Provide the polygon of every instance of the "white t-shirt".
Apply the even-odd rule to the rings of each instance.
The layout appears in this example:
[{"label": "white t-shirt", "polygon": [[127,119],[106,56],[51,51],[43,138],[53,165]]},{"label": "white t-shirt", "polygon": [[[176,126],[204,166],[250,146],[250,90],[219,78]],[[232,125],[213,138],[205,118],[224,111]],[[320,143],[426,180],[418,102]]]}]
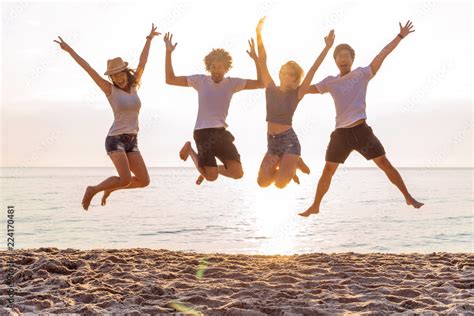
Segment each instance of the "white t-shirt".
[{"label": "white t-shirt", "polygon": [[329,92],[331,95],[334,101],[336,109],[336,128],[344,128],[361,119],[366,119],[366,93],[368,84],[373,75],[370,66],[364,67],[359,67],[342,77],[340,75],[327,77],[315,85],[318,91],[322,94]]},{"label": "white t-shirt", "polygon": [[209,128],[214,128],[227,127],[226,120],[231,99],[233,94],[244,89],[246,83],[245,79],[226,77],[219,83],[215,83],[209,75],[192,75],[187,77],[188,86],[195,88],[197,90],[199,102],[198,114],[194,130]]},{"label": "white t-shirt", "polygon": [[139,129],[138,117],[141,106],[141,102],[137,94],[137,90],[136,86],[132,87],[130,93],[116,87],[112,84],[111,94],[107,98],[112,108],[114,116],[114,121],[109,131],[108,135],[110,136],[124,134],[128,133],[133,134],[137,134]]}]

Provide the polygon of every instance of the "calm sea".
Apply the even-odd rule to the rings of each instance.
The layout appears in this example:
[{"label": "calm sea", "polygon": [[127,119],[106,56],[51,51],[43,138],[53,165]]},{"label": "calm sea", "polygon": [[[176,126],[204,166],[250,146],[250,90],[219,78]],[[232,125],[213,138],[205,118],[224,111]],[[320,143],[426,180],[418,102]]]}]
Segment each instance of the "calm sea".
[{"label": "calm sea", "polygon": [[[414,197],[427,204],[422,209],[416,210],[406,206],[400,193],[388,181],[383,173],[376,169],[340,169],[323,203],[320,215],[303,218],[296,215],[311,204],[320,170],[314,170],[310,176],[301,175],[301,185],[292,184],[282,190],[271,188],[262,189],[257,186],[255,172],[247,172],[244,178],[238,181],[222,178],[215,182],[195,186],[196,171],[189,168],[150,168],[151,185],[144,189],[124,190],[112,193],[106,206],[100,206],[100,195],[96,195],[87,213],[80,205],[84,189],[88,184],[96,184],[108,176],[115,175],[114,168],[1,168],[1,227],[6,227],[8,205],[14,206],[15,248],[55,247],[83,249],[145,247],[149,248],[209,252],[260,254],[287,254],[317,252],[416,252],[427,253],[436,251],[459,252],[474,252],[473,169],[399,169]],[[0,249],[6,250],[6,233],[3,241]]]}]

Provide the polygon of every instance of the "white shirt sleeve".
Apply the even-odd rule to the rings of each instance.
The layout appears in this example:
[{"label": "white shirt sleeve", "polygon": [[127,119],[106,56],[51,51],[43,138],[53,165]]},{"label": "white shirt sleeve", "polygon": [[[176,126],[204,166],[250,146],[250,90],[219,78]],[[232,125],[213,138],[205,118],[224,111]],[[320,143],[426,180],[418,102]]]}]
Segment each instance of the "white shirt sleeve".
[{"label": "white shirt sleeve", "polygon": [[193,75],[187,76],[188,87],[192,87],[197,90],[200,88],[203,79],[203,75],[197,74],[195,75]]},{"label": "white shirt sleeve", "polygon": [[364,78],[366,78],[368,80],[372,79],[374,77],[374,73],[373,75],[370,65],[362,68],[361,69],[362,74],[363,72]]},{"label": "white shirt sleeve", "polygon": [[327,83],[329,78],[330,77],[327,77],[318,83],[314,85],[316,87],[320,94],[323,94],[329,92],[329,88]]},{"label": "white shirt sleeve", "polygon": [[246,79],[236,78],[229,78],[231,83],[232,91],[235,92],[233,93],[238,92],[244,89],[247,81]]}]

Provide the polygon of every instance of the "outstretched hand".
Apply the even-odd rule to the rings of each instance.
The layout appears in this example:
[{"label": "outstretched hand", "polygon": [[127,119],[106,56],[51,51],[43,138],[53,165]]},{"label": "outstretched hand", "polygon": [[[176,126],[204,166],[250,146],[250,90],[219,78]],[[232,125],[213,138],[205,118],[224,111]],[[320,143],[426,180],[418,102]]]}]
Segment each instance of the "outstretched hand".
[{"label": "outstretched hand", "polygon": [[258,57],[255,48],[255,43],[253,38],[252,37],[249,41],[248,39],[249,46],[249,50],[246,51],[251,58],[255,61],[259,58]]},{"label": "outstretched hand", "polygon": [[73,51],[72,50],[72,49],[59,35],[58,37],[60,41],[54,40],[54,42],[58,43],[60,46],[60,48],[67,52]]},{"label": "outstretched hand", "polygon": [[161,33],[156,31],[157,29],[158,28],[154,26],[154,23],[152,23],[152,27],[149,35],[148,36],[151,40],[154,36],[158,36],[162,34]]},{"label": "outstretched hand", "polygon": [[264,21],[265,23],[266,16],[265,16],[261,18],[258,23],[256,29],[257,34],[261,33],[263,27]]},{"label": "outstretched hand", "polygon": [[335,37],[335,33],[333,28],[324,39],[325,41],[326,47],[331,48],[334,43]]},{"label": "outstretched hand", "polygon": [[409,34],[415,31],[416,30],[412,30],[413,26],[412,22],[409,20],[408,20],[405,25],[406,26],[401,26],[403,25],[399,22],[400,31],[399,33],[402,37],[406,37]]},{"label": "outstretched hand", "polygon": [[173,34],[167,32],[164,37],[164,41],[166,45],[166,50],[169,52],[173,52],[177,45],[177,43],[176,42],[173,46],[172,42]]}]

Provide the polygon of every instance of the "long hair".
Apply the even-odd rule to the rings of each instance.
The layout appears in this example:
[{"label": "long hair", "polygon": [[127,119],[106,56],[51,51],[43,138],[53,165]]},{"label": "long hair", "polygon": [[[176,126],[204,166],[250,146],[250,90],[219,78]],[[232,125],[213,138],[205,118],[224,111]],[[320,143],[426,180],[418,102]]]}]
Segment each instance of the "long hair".
[{"label": "long hair", "polygon": [[[131,90],[132,87],[136,87],[138,89],[140,85],[140,83],[137,79],[137,77],[136,70],[130,69],[132,68],[128,68],[123,71],[126,72],[128,85],[127,85],[126,89]],[[116,88],[121,89],[113,80],[111,75],[109,78],[112,83]]]}]

